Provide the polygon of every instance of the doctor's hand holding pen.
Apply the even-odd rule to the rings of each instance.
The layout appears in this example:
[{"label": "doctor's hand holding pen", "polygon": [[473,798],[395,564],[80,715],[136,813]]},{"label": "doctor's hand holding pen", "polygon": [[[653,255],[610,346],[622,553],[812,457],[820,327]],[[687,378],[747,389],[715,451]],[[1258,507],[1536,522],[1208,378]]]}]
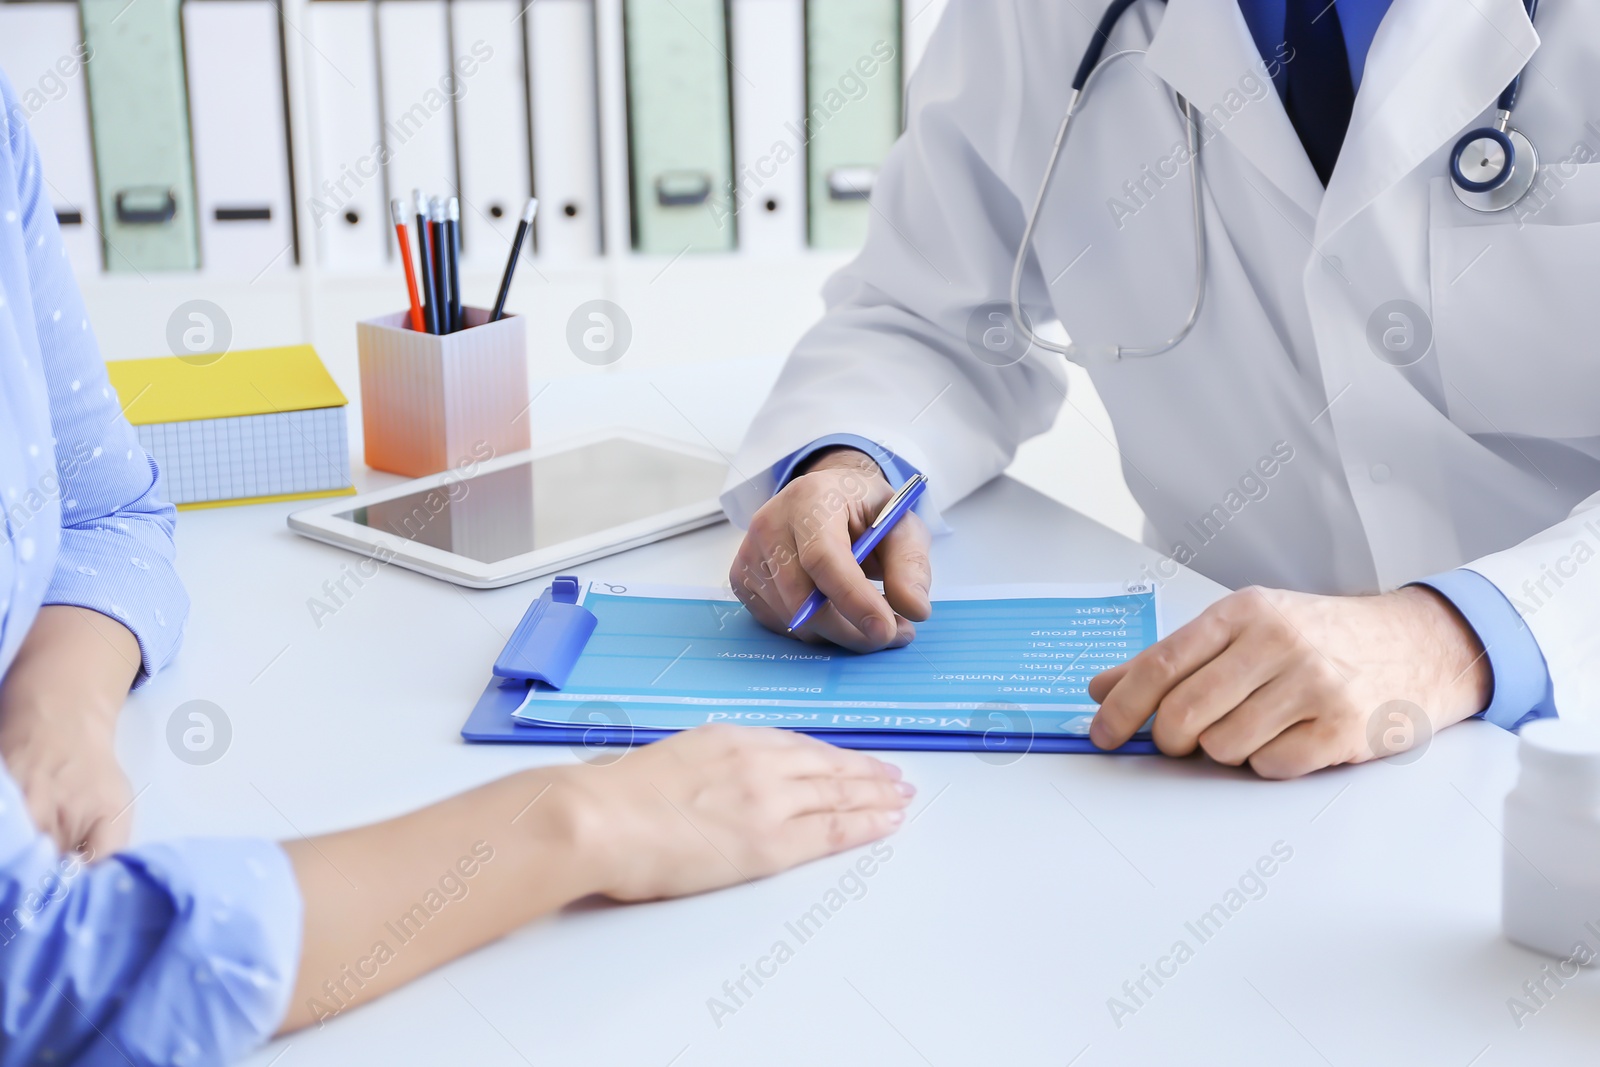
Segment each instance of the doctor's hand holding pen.
[{"label": "doctor's hand holding pen", "polygon": [[[1486,653],[1474,630],[1445,597],[1423,584],[1373,596],[1334,596],[1252,587],[1231,593],[1161,641],[1090,680],[1089,695],[1100,704],[1089,736],[1102,749],[1120,747],[1153,716],[1152,737],[1163,753],[1184,757],[1200,749],[1224,765],[1245,765],[1267,778],[1295,777],[1324,767],[1389,755],[1488,707],[1494,681]],[[861,653],[905,645],[915,637],[914,622],[929,618],[929,532],[913,513],[892,530],[862,566],[855,563],[850,544],[893,493],[878,464],[862,452],[840,447],[823,453],[756,512],[730,571],[730,585],[760,623],[783,634],[794,610],[816,589],[829,601],[795,636],[805,640],[827,640]],[[1375,710],[1401,703],[1420,709],[1427,722],[1411,722],[1410,738],[1371,737]],[[881,576],[885,589],[880,593],[868,578]]]},{"label": "doctor's hand holding pen", "polygon": [[[896,493],[874,460],[850,447],[817,452],[802,473],[756,513],[730,571],[730,586],[756,619],[770,629],[809,641],[828,641],[860,653],[905,645],[915,637],[915,623],[930,617],[930,532],[915,512],[900,515],[864,561],[858,564],[851,545],[874,525]],[[828,599],[802,622],[796,623],[814,590]],[[882,594],[872,583],[872,577],[884,581]]]}]

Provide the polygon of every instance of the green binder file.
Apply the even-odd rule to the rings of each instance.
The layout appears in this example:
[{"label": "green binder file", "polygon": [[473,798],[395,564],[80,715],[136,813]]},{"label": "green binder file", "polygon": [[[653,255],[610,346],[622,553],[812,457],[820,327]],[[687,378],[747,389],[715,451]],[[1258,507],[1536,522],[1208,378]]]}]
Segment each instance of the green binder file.
[{"label": "green binder file", "polygon": [[854,249],[864,241],[871,209],[867,203],[878,169],[901,129],[901,5],[899,0],[806,0],[808,181],[809,235],[813,248]]},{"label": "green binder file", "polygon": [[86,64],[93,138],[107,271],[195,269],[198,265],[196,220],[179,0],[80,0],[85,39],[92,52]]},{"label": "green binder file", "polygon": [[732,163],[728,46],[724,0],[627,0],[625,10],[628,110],[634,248],[642,252],[675,255],[688,250],[728,250],[736,245],[731,189]]}]

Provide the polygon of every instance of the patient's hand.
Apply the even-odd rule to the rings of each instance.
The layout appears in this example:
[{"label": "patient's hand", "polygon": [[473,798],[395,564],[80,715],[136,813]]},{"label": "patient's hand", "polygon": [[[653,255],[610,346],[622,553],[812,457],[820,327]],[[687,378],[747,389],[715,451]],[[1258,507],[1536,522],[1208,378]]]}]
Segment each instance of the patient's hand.
[{"label": "patient's hand", "polygon": [[[905,645],[915,637],[914,622],[929,618],[931,575],[928,529],[915,513],[909,514],[890,531],[863,566],[855,563],[850,547],[892,495],[891,487],[871,458],[850,448],[822,452],[805,473],[788,484],[756,513],[729,572],[730,587],[761,624],[783,634],[790,618],[814,588],[820,588],[829,600],[797,634],[804,639],[822,639],[861,652]],[[881,578],[885,588],[881,594],[868,578]]]},{"label": "patient's hand", "polygon": [[22,791],[35,825],[65,851],[86,848],[93,857],[104,858],[127,844],[131,822],[129,785],[113,753],[116,718],[140,663],[140,648],[134,635],[114,619],[82,607],[50,605],[41,609],[0,687],[0,756]]},{"label": "patient's hand", "polygon": [[64,852],[83,849],[93,858],[107,857],[127,844],[131,825],[131,791],[114,752],[115,715],[85,708],[8,707],[0,727],[0,755],[23,794],[34,823]]},{"label": "patient's hand", "polygon": [[619,900],[640,900],[679,896],[753,880],[829,854],[863,845],[893,832],[903,822],[903,811],[915,792],[895,767],[863,753],[837,748],[801,734],[766,728],[717,725],[702,727],[632,751],[611,765],[562,767],[558,784],[566,787],[557,802],[575,813],[580,861],[594,866],[596,890]]},{"label": "patient's hand", "polygon": [[[1090,681],[1089,695],[1101,703],[1089,736],[1103,749],[1125,743],[1153,713],[1153,738],[1162,752],[1186,756],[1199,747],[1221,764],[1248,764],[1265,778],[1289,778],[1328,766],[1393,754],[1435,731],[1483,710],[1491,696],[1492,674],[1475,632],[1445,599],[1425,587],[1409,587],[1381,596],[1341,597],[1252,588],[1233,593],[1166,638]],[[1408,738],[1396,736],[1380,709],[1396,700],[1415,705],[1428,720]],[[1374,752],[1374,733],[1382,742]]]},{"label": "patient's hand", "polygon": [[[756,879],[828,854],[866,844],[895,831],[914,792],[892,765],[785,730],[724,725],[705,726],[618,755],[614,763],[531,768],[382,823],[284,843],[299,884],[304,913],[299,971],[282,1033],[328,1018],[327,1002],[343,1008],[380,995],[569,902],[599,893],[620,900],[649,900],[695,893]],[[339,976],[397,936],[390,917],[405,927],[425,897],[447,893],[450,906],[432,912],[425,931],[364,975],[359,987],[325,1001],[328,976]]]}]

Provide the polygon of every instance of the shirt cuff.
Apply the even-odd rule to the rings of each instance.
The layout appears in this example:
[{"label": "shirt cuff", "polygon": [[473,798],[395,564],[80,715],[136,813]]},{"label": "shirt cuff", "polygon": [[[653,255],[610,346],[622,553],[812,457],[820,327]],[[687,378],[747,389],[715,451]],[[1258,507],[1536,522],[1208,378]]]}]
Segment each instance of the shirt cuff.
[{"label": "shirt cuff", "polygon": [[795,472],[810,458],[820,451],[830,448],[845,447],[857,450],[869,456],[876,462],[891,485],[896,490],[919,471],[894,453],[866,438],[851,434],[839,433],[819,438],[779,461],[774,468],[776,488],[780,490],[795,476]]},{"label": "shirt cuff", "polygon": [[172,564],[170,543],[164,548],[116,528],[128,524],[114,517],[96,521],[94,527],[62,529],[59,559],[42,604],[83,607],[111,617],[130,630],[139,643],[142,663],[132,688],[140,687],[169,663],[177,651],[188,610],[188,598]]},{"label": "shirt cuff", "polygon": [[1539,644],[1517,610],[1493,582],[1472,570],[1463,568],[1425,578],[1413,583],[1429,587],[1450,601],[1471,627],[1484,647],[1491,668],[1493,692],[1490,704],[1479,716],[1510,731],[1533,719],[1556,715],[1550,675]]},{"label": "shirt cuff", "polygon": [[298,974],[302,938],[303,902],[291,863],[279,845],[263,839],[180,839],[138,847],[113,858],[165,891],[172,901],[175,917],[166,937],[128,994],[111,1037],[140,1063],[233,1062],[270,1038],[284,1019]]},{"label": "shirt cuff", "polygon": [[[891,487],[897,490],[914,475],[922,472],[919,467],[871,438],[843,432],[823,436],[765,466],[758,475],[730,477],[730,484],[719,499],[730,521],[740,527],[747,527],[756,512],[793,479],[807,460],[821,450],[833,447],[849,447],[867,454],[878,463]],[[935,502],[935,493],[930,491],[921,495],[913,508],[935,537],[950,532]]]}]

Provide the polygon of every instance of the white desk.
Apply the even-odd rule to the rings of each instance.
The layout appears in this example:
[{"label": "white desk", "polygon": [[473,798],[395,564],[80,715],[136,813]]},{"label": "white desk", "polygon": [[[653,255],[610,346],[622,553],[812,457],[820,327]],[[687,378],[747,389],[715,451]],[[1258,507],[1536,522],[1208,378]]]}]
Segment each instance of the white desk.
[{"label": "white desk", "polygon": [[[693,899],[639,906],[585,905],[531,926],[381,1001],[263,1050],[252,1063],[313,1064],[935,1064],[1495,1064],[1579,1061],[1600,1036],[1600,978],[1571,983],[1518,1031],[1505,1003],[1545,962],[1499,937],[1500,805],[1514,770],[1514,741],[1493,727],[1472,722],[1446,732],[1412,765],[1367,765],[1275,784],[1198,760],[1034,754],[1004,765],[969,754],[896,755],[922,793],[886,864],[805,943],[786,929],[850,869],[854,856],[833,857],[776,878]],[[137,835],[316,833],[390,815],[530,764],[572,759],[565,748],[462,745],[456,732],[537,584],[471,593],[390,566],[317,627],[306,604],[357,557],[292,536],[283,524],[289,505],[185,513],[179,527],[180,564],[195,601],[180,662],[134,697],[119,742],[139,798]],[[1132,578],[1150,553],[1013,482],[1000,479],[952,512],[958,532],[935,547],[937,573],[943,582]],[[738,537],[726,524],[606,561],[590,570],[626,580],[720,582]],[[234,731],[226,756],[208,767],[184,765],[166,749],[165,724],[174,707],[195,698],[223,707]],[[1188,928],[1280,841],[1294,856],[1204,944]],[[706,1003],[782,939],[795,953],[719,1029]],[[1118,1029],[1107,1002],[1182,939],[1194,954]],[[1175,617],[1191,616],[1219,590],[1187,575],[1167,587]]]}]

